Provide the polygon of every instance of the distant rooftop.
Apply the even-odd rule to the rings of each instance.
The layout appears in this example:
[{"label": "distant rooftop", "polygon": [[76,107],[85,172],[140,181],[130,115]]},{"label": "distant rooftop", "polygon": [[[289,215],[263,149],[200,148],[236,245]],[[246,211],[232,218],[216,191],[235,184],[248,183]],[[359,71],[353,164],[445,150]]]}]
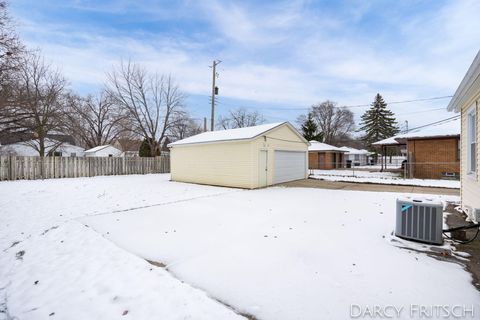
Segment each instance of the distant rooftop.
[{"label": "distant rooftop", "polygon": [[310,145],[311,144],[308,149],[310,151],[327,151],[344,152],[348,152],[340,148],[324,143],[313,140],[310,141]]},{"label": "distant rooftop", "polygon": [[84,152],[89,153],[96,152],[106,148],[110,146],[111,145],[100,145],[102,146],[98,146],[87,150]]},{"label": "distant rooftop", "polygon": [[369,154],[371,153],[367,150],[363,149],[358,149],[350,147],[343,146],[339,148],[350,154]]},{"label": "distant rooftop", "polygon": [[422,128],[414,129],[406,133],[401,134],[373,143],[373,145],[381,146],[382,145],[391,145],[404,144],[406,140],[426,138],[436,138],[453,137],[460,136],[461,128],[461,122],[460,118],[457,118],[437,124],[429,125]]}]

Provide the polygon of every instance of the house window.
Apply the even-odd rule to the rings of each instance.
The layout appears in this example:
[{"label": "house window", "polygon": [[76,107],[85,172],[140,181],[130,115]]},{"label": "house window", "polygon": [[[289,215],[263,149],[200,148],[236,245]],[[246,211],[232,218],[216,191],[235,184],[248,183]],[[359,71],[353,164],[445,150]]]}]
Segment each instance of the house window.
[{"label": "house window", "polygon": [[70,156],[72,157],[76,157],[76,153],[71,153]]},{"label": "house window", "polygon": [[354,160],[357,161],[361,160],[360,159],[360,155],[359,154],[355,154],[354,156]]},{"label": "house window", "polygon": [[477,149],[477,120],[476,107],[472,106],[467,112],[466,126],[467,130],[467,170],[469,174],[474,174],[476,171]]},{"label": "house window", "polygon": [[53,155],[53,156],[57,157],[61,157],[62,156],[62,152],[55,151]]}]

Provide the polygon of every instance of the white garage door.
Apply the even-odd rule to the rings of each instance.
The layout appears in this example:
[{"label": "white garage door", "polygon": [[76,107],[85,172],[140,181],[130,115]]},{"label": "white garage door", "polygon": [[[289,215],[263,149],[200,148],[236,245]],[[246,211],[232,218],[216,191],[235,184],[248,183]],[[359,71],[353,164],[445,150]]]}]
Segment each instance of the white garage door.
[{"label": "white garage door", "polygon": [[275,151],[274,162],[275,160],[274,173],[274,184],[295,180],[304,179],[306,174],[306,152],[290,151]]}]

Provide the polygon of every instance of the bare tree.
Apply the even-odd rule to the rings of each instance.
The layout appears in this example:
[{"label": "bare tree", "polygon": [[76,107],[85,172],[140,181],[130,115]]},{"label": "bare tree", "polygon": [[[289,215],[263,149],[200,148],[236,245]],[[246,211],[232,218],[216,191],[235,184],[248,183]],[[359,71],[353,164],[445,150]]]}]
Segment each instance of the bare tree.
[{"label": "bare tree", "polygon": [[24,53],[24,47],[20,41],[16,32],[13,22],[8,13],[6,1],[0,1],[0,134],[11,131],[15,113],[15,108],[13,105],[13,91],[15,80],[22,57]]},{"label": "bare tree", "polygon": [[142,139],[134,132],[130,130],[126,129],[121,132],[116,140],[114,145],[123,151],[139,151],[140,146],[142,142]]},{"label": "bare tree", "polygon": [[245,127],[255,126],[261,124],[265,122],[264,116],[257,111],[250,112],[244,108],[237,108],[239,109],[230,110],[228,116],[220,116],[218,119],[218,127],[224,129],[240,128]]},{"label": "bare tree", "polygon": [[68,109],[65,117],[68,121],[70,131],[81,140],[82,145],[88,148],[92,148],[100,145],[111,144],[118,139],[120,135],[125,129],[127,117],[122,113],[109,95],[104,90],[97,96],[90,96],[83,98],[70,94],[68,97]]},{"label": "bare tree", "polygon": [[324,142],[329,143],[334,143],[336,138],[347,134],[354,129],[354,117],[352,112],[345,107],[337,107],[337,103],[328,100],[326,101],[312,106],[310,111],[314,120],[320,131],[323,134]]},{"label": "bare tree", "polygon": [[179,114],[173,123],[169,131],[169,136],[171,141],[180,140],[203,132],[202,126],[197,123],[189,114],[185,112],[184,114]]},{"label": "bare tree", "polygon": [[175,115],[182,111],[184,96],[171,76],[160,75],[156,73],[152,74],[148,73],[145,69],[138,65],[130,62],[126,63],[122,62],[119,67],[114,69],[108,76],[108,90],[115,102],[128,116],[131,121],[134,131],[148,141],[152,154],[157,154],[161,143],[165,138],[168,131],[174,123]]},{"label": "bare tree", "polygon": [[18,63],[20,62],[20,58],[24,51],[24,46],[20,41],[13,22],[9,15],[6,1],[0,1],[0,78],[2,79],[18,67]]},{"label": "bare tree", "polygon": [[48,64],[44,60],[40,55],[34,54],[28,54],[22,59],[13,91],[13,102],[9,107],[12,121],[9,126],[14,129],[23,130],[33,135],[34,141],[31,146],[38,151],[40,156],[45,156],[45,150],[50,148],[54,149],[59,145],[46,145],[49,141],[46,140],[48,134],[53,131],[60,131],[64,128],[63,109],[65,101],[63,100],[66,81],[58,70],[54,69]]}]

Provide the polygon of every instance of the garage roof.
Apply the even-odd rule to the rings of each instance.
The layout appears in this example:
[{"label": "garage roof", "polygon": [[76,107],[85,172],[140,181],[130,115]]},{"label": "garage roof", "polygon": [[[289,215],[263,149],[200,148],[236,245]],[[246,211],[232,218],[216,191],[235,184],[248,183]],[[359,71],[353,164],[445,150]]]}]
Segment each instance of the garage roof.
[{"label": "garage roof", "polygon": [[247,140],[255,138],[273,129],[283,125],[287,125],[304,141],[303,137],[299,134],[297,130],[287,122],[281,122],[277,123],[265,124],[256,126],[232,129],[223,130],[215,131],[210,131],[202,133],[168,144],[168,147],[171,147],[181,145],[218,142],[240,140]]}]

